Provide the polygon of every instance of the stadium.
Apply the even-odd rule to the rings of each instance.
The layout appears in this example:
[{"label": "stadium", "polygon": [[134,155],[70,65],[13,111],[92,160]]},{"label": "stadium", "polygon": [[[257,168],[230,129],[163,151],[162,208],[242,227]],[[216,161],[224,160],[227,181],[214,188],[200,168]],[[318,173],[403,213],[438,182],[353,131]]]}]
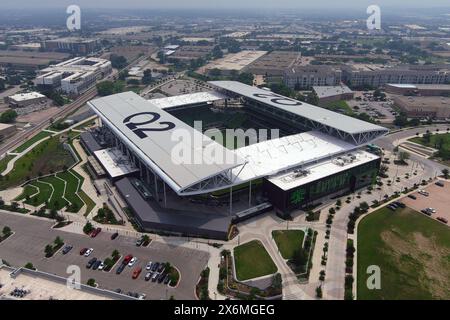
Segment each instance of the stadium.
[{"label": "stadium", "polygon": [[[90,101],[89,105],[99,117],[100,126],[81,135],[81,141],[89,156],[91,169],[98,176],[104,176],[109,179],[132,213],[135,221],[143,230],[155,232],[220,239],[227,239],[232,224],[271,210],[287,217],[293,210],[304,209],[336,196],[357,190],[374,182],[380,165],[380,157],[366,146],[389,131],[385,128],[280,95],[267,90],[232,81],[213,81],[209,83],[214,89],[210,91],[157,99],[147,100],[132,92],[126,92]],[[230,137],[229,132],[239,132]]]}]

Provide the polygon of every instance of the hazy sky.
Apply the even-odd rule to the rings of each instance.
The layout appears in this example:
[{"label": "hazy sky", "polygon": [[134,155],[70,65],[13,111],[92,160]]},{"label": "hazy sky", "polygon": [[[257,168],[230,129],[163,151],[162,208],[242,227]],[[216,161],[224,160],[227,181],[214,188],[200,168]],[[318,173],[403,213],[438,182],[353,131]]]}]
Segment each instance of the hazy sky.
[{"label": "hazy sky", "polygon": [[299,8],[352,8],[356,9],[363,8],[371,4],[376,4],[381,6],[413,8],[414,7],[424,8],[439,7],[450,7],[450,0],[348,0],[245,0],[93,0],[0,0],[0,7],[5,8],[18,8],[22,9],[29,8],[58,7],[66,7],[71,4],[77,4],[82,7],[97,8],[127,8],[131,9],[142,8],[205,8],[209,9],[218,8]]}]

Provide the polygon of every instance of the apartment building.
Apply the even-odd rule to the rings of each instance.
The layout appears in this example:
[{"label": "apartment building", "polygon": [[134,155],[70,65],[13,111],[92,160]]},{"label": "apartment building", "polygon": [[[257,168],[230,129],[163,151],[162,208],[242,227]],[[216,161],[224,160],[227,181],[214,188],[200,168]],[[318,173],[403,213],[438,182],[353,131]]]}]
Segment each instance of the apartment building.
[{"label": "apartment building", "polygon": [[292,89],[299,90],[310,89],[314,86],[336,86],[340,84],[342,76],[341,70],[333,66],[323,65],[308,65],[306,66],[300,66],[286,69],[284,73],[284,84]]}]

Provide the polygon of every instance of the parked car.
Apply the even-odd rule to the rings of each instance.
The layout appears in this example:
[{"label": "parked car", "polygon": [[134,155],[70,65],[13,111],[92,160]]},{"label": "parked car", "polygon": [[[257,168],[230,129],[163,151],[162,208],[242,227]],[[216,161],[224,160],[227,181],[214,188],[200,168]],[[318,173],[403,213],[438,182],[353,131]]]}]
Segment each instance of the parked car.
[{"label": "parked car", "polygon": [[142,293],[140,295],[139,293],[138,299],[140,300],[144,300],[146,298],[146,294]]},{"label": "parked car", "polygon": [[386,207],[393,211],[397,210],[395,209],[397,208],[393,207],[391,204]]},{"label": "parked car", "polygon": [[170,280],[170,278],[169,274],[166,274],[165,278],[164,279],[164,284],[169,284]]},{"label": "parked car", "polygon": [[158,277],[157,281],[159,282],[157,283],[162,283],[166,275],[165,273],[161,273]]},{"label": "parked car", "polygon": [[436,210],[433,208],[430,207],[426,209],[428,211],[434,214],[435,212],[436,214]]},{"label": "parked car", "polygon": [[436,219],[443,223],[447,224],[448,222],[449,221],[445,218],[443,217],[439,217]]},{"label": "parked car", "polygon": [[134,257],[129,261],[128,266],[131,267],[137,262],[137,259],[138,261],[137,257]]},{"label": "parked car", "polygon": [[424,196],[428,196],[427,197],[429,196],[429,192],[428,192],[424,190],[419,190],[418,193]]},{"label": "parked car", "polygon": [[422,209],[421,212],[429,216],[431,216],[431,212],[427,211],[426,209]]},{"label": "parked car", "polygon": [[153,274],[152,272],[147,272],[144,279],[146,280],[144,281],[149,281],[151,278]]},{"label": "parked car", "polygon": [[116,271],[116,274],[121,274],[124,269],[126,265],[127,264],[123,264],[119,265],[119,266]]},{"label": "parked car", "polygon": [[444,187],[445,186],[443,182],[439,181],[438,181],[434,184],[441,187]]},{"label": "parked car", "polygon": [[149,261],[146,266],[146,270],[149,271],[150,271],[152,267],[152,263],[153,262]]},{"label": "parked car", "polygon": [[127,264],[132,260],[133,256],[129,254],[130,255],[125,256],[125,258],[124,258],[122,263],[126,265]]},{"label": "parked car", "polygon": [[111,235],[111,240],[115,240],[118,236],[119,235],[118,232],[116,232]]},{"label": "parked car", "polygon": [[117,293],[122,294],[123,291],[121,291],[123,290],[119,288],[114,291]]},{"label": "parked car", "polygon": [[92,268],[93,266],[93,270],[97,270],[101,264],[102,262],[101,260],[97,260],[93,265]]},{"label": "parked car", "polygon": [[72,250],[73,246],[71,245],[67,245],[63,248],[62,253],[64,255],[66,254],[71,251],[69,250]]},{"label": "parked car", "polygon": [[407,207],[406,206],[405,204],[399,201],[396,201],[395,203],[398,207],[403,208]]},{"label": "parked car", "polygon": [[80,251],[80,255],[84,255],[88,249],[89,248],[82,248]]},{"label": "parked car", "polygon": [[152,277],[151,280],[152,282],[156,282],[158,277],[158,273],[155,272]]},{"label": "parked car", "polygon": [[163,273],[165,269],[165,265],[164,263],[160,263],[160,265],[159,265],[157,270],[159,273]]},{"label": "parked car", "polygon": [[90,248],[86,250],[84,254],[85,257],[87,257],[95,250],[92,248]]},{"label": "parked car", "polygon": [[389,205],[395,209],[399,208],[398,207],[398,205],[394,202]]},{"label": "parked car", "polygon": [[100,233],[102,229],[101,228],[97,228],[91,233],[91,237],[94,238]]},{"label": "parked car", "polygon": [[137,279],[142,271],[142,268],[140,267],[136,267],[133,271],[132,277],[133,279]]},{"label": "parked car", "polygon": [[153,263],[151,270],[151,271],[156,272],[159,266],[159,262],[154,262],[156,263]]},{"label": "parked car", "polygon": [[98,270],[103,270],[105,267],[104,261],[103,263],[102,261],[98,268]]},{"label": "parked car", "polygon": [[411,194],[409,195],[408,196],[408,197],[414,200],[418,199],[417,198],[415,195]]},{"label": "parked car", "polygon": [[141,246],[143,242],[143,238],[142,237],[136,241],[136,246],[140,247]]},{"label": "parked car", "polygon": [[94,262],[95,264],[97,260],[94,256],[94,258],[90,259],[86,265],[86,268],[90,269],[94,264]]}]

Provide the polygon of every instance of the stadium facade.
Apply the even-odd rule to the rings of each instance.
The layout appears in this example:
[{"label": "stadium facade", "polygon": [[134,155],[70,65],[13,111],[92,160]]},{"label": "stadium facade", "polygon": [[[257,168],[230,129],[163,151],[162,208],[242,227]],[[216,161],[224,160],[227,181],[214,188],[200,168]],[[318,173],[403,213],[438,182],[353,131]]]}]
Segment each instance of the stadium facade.
[{"label": "stadium facade", "polygon": [[[325,198],[353,191],[373,183],[380,164],[380,157],[365,150],[365,146],[389,131],[385,128],[276,94],[270,91],[231,81],[212,81],[215,91],[154,100],[146,100],[134,93],[128,92],[100,98],[88,103],[101,120],[101,126],[91,133],[82,137],[82,142],[96,164],[101,166],[107,174],[133,213],[137,223],[144,229],[150,231],[162,231],[193,236],[227,239],[230,224],[272,209],[284,215],[294,210],[304,208],[321,201]],[[252,118],[259,119],[278,127],[289,134],[237,148],[227,148],[199,130],[195,129],[171,114],[172,110],[189,109],[195,107],[195,111],[213,107],[222,111],[232,109],[245,110]],[[176,157],[182,153],[182,161]],[[181,139],[187,135],[190,139]]]}]

